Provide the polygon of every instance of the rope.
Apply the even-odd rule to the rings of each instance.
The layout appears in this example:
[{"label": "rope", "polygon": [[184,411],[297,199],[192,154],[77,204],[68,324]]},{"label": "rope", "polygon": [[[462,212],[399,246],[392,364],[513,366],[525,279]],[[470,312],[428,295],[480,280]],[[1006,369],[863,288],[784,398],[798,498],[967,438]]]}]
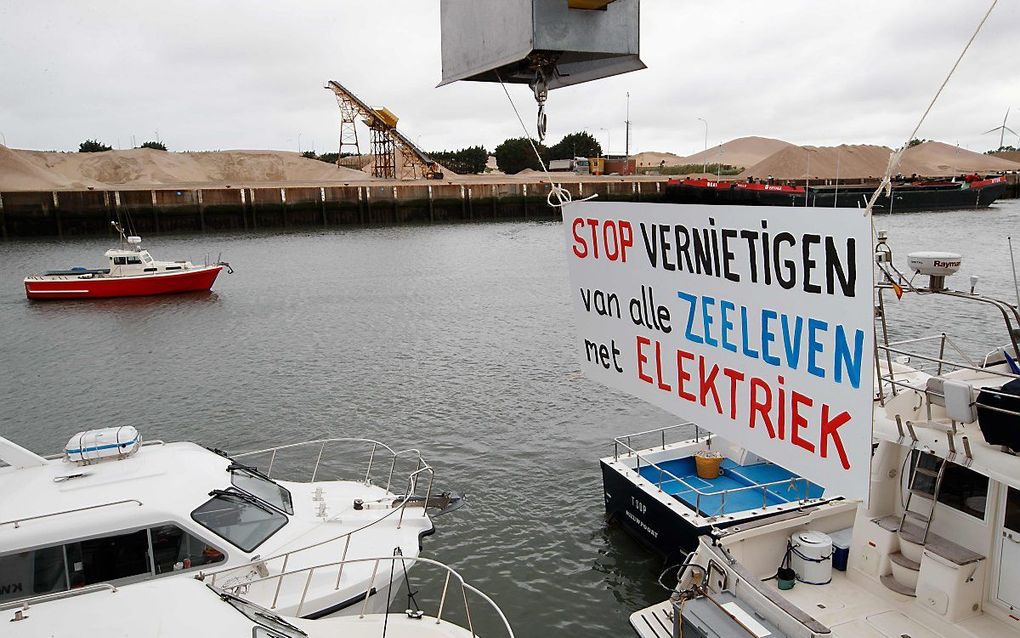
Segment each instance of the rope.
[{"label": "rope", "polygon": [[903,154],[921,127],[962,60],[997,4],[999,0],[993,0],[991,4],[957,59],[937,91],[915,127],[903,145],[890,156],[886,171],[881,183],[869,200],[866,207],[866,214],[871,214],[874,205],[881,192],[885,189],[887,196],[891,196],[891,176],[901,160]]},{"label": "rope", "polygon": [[[572,197],[569,191],[562,187],[561,183],[553,183],[553,178],[539,152],[509,92],[498,71],[496,71],[496,75],[525,134],[526,139],[528,140],[542,169],[546,176],[550,181],[551,190],[547,197],[547,204],[551,207],[556,208],[560,208],[573,202]],[[595,198],[598,194],[594,194],[579,201],[587,201]]]}]

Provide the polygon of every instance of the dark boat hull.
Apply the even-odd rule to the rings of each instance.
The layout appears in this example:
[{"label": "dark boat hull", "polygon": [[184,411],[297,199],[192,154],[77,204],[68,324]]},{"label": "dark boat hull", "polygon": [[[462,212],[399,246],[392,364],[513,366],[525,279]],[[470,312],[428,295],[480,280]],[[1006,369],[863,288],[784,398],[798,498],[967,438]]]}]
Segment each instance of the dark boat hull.
[{"label": "dark boat hull", "polygon": [[[806,206],[852,208],[864,208],[875,188],[855,186],[841,188],[829,187],[809,187],[806,192],[795,192],[742,188],[738,186],[721,187],[717,186],[707,187],[681,183],[668,185],[665,192],[665,201],[674,203],[782,206]],[[1008,187],[1005,180],[968,188],[961,188],[959,184],[946,185],[893,187],[891,200],[883,193],[875,202],[875,210],[881,212],[900,212],[913,211],[987,208],[1005,193]]]},{"label": "dark boat hull", "polygon": [[697,548],[699,536],[708,532],[711,526],[696,526],[682,518],[678,513],[657,500],[651,498],[618,471],[604,462],[600,462],[602,471],[606,512],[610,520],[619,523],[634,537],[644,544],[668,558],[682,556],[681,552],[690,552]]}]

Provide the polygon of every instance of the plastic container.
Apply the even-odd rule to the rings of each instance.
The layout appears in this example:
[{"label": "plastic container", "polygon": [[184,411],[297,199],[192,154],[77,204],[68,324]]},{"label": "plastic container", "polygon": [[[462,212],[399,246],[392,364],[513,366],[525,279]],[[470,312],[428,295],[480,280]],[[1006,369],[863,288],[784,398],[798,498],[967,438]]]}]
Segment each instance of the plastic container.
[{"label": "plastic container", "polygon": [[123,426],[84,431],[75,434],[68,442],[65,448],[65,457],[68,461],[85,464],[112,458],[122,458],[130,455],[137,451],[141,444],[141,437],[134,426]]},{"label": "plastic container", "polygon": [[793,569],[784,567],[779,569],[777,573],[777,581],[778,589],[783,590],[790,590],[795,586],[796,580],[796,573]]},{"label": "plastic container", "polygon": [[848,566],[849,551],[852,539],[853,528],[847,528],[830,534],[833,546],[832,561],[833,568],[840,571],[846,571]]},{"label": "plastic container", "polygon": [[791,549],[791,556],[790,567],[797,573],[797,580],[807,584],[823,585],[830,582],[832,575],[832,565],[833,543],[831,537],[822,532],[809,530],[792,534],[790,539]]},{"label": "plastic container", "polygon": [[704,479],[711,479],[718,478],[721,473],[721,466],[723,459],[722,455],[718,452],[704,451],[700,451],[695,454],[696,472],[698,477]]}]

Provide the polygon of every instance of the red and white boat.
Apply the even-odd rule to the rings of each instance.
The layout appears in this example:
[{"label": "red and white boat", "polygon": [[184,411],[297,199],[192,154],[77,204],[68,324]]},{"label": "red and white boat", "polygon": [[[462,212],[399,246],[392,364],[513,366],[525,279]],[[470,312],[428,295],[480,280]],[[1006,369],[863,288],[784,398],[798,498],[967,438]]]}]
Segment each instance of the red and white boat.
[{"label": "red and white boat", "polygon": [[234,272],[226,262],[196,266],[189,261],[166,262],[154,260],[146,249],[141,248],[141,238],[137,236],[127,236],[119,224],[114,223],[115,228],[121,233],[121,247],[105,251],[105,256],[108,260],[108,267],[95,269],[74,268],[26,277],[24,281],[27,298],[35,300],[101,298],[156,295],[209,290],[219,274],[225,267],[228,272]]}]

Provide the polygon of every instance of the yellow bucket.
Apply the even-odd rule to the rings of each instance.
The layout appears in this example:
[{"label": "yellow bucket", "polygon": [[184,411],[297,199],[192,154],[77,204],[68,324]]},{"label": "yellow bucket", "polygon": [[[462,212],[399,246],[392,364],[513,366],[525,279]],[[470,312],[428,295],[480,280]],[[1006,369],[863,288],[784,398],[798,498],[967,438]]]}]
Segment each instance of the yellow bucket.
[{"label": "yellow bucket", "polygon": [[718,478],[721,473],[721,465],[723,458],[721,454],[717,452],[707,452],[703,451],[695,454],[696,468],[697,477],[704,479],[711,479]]}]

